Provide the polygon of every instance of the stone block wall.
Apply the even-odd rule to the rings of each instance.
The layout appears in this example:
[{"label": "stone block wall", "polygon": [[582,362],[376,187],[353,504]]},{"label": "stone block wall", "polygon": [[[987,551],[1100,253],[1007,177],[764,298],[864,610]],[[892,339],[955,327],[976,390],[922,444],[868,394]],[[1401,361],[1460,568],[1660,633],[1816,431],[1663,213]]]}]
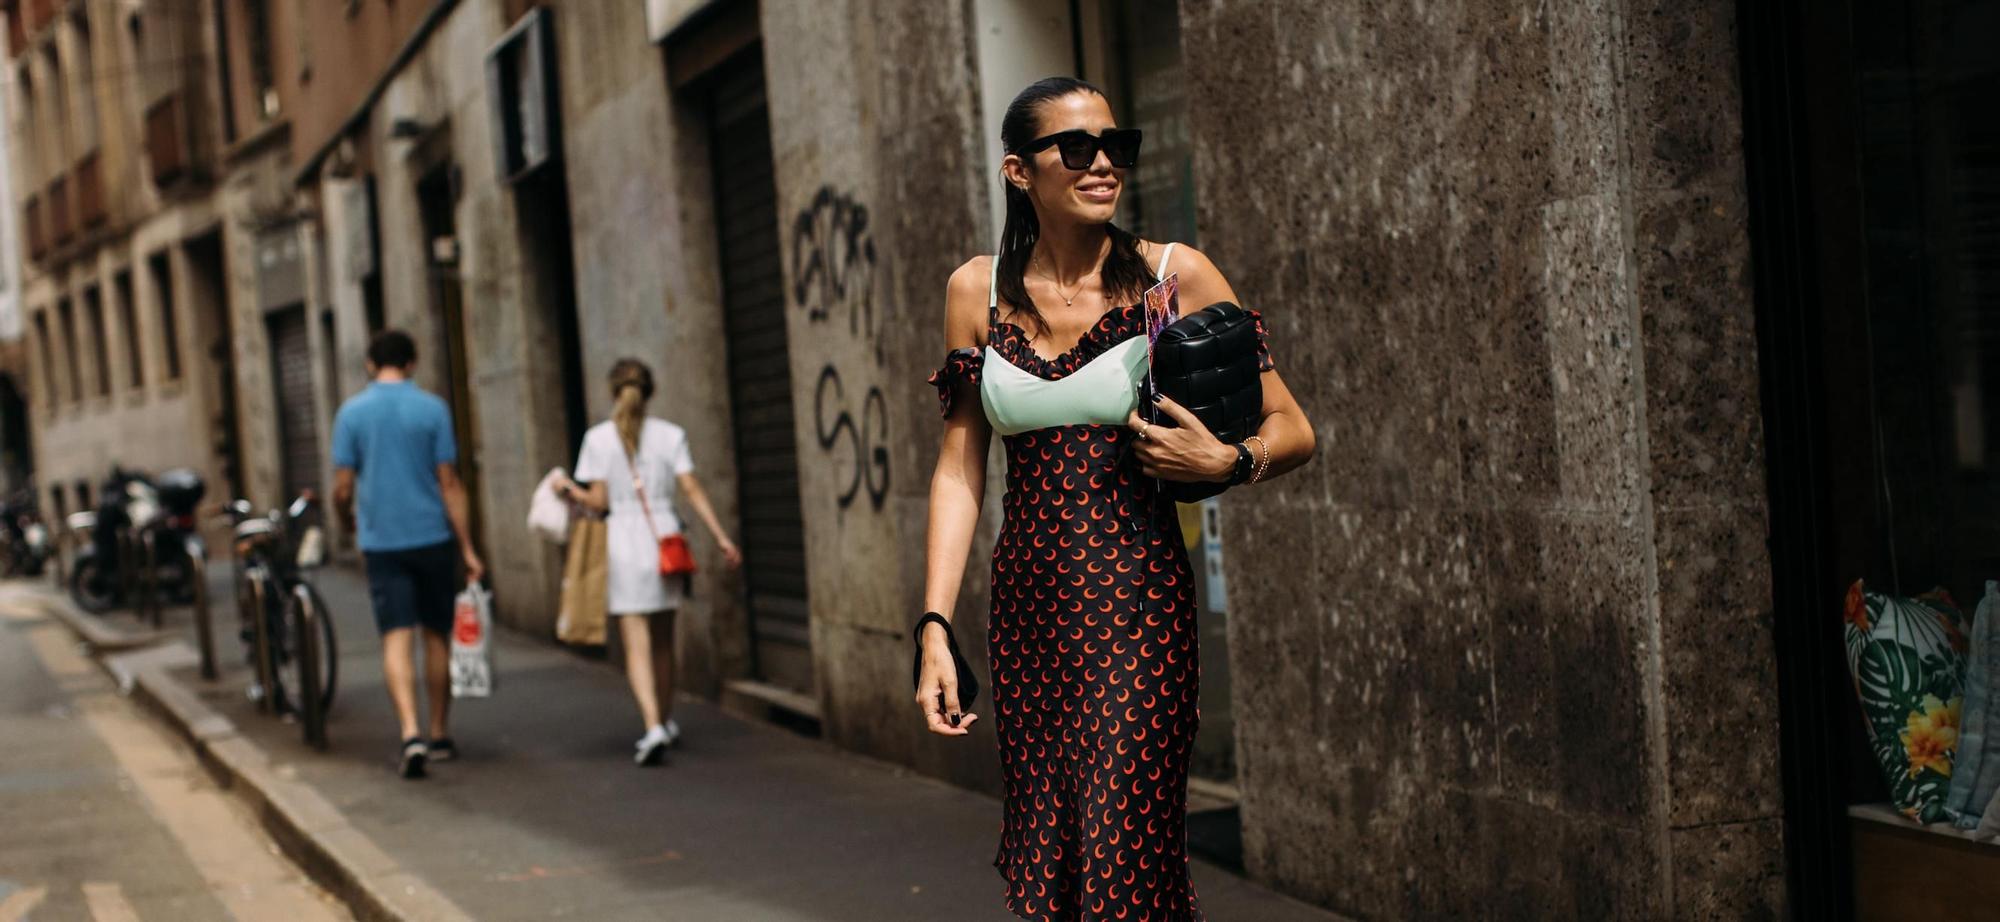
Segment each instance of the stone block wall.
[{"label": "stone block wall", "polygon": [[1364,918],[1773,917],[1783,906],[1775,705],[1767,566],[1731,4],[1185,2],[1181,5],[1203,241],[1247,302],[1266,311],[1280,369],[1319,427],[1320,457],[1301,473],[1231,499],[1224,518],[1237,608],[1231,631],[1247,865],[1259,879]]}]

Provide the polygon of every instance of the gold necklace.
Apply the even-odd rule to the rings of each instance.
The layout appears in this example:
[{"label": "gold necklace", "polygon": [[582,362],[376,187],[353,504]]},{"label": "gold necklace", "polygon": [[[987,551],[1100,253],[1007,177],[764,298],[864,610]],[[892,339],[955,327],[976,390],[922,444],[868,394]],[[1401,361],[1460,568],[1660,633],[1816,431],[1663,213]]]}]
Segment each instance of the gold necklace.
[{"label": "gold necklace", "polygon": [[[1074,294],[1064,295],[1060,284],[1055,278],[1053,272],[1047,274],[1052,286],[1056,288],[1058,295],[1065,303],[1066,308],[1073,306],[1074,300],[1079,297],[1089,278],[1101,272],[1101,264],[1083,277],[1078,281]],[[1037,253],[1031,257],[1031,261],[1035,267],[1039,268],[1039,257]]]}]

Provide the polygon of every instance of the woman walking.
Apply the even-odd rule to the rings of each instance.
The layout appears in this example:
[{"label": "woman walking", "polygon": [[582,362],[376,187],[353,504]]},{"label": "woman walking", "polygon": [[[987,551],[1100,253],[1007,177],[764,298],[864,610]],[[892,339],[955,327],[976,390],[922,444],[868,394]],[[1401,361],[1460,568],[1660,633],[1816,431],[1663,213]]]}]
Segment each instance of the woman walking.
[{"label": "woman walking", "polygon": [[[1136,414],[1149,346],[1141,294],[1159,279],[1175,272],[1184,313],[1236,297],[1221,273],[1195,249],[1141,240],[1112,224],[1126,172],[1137,163],[1139,132],[1119,129],[1101,91],[1078,80],[1051,77],[1029,86],[1009,106],[1001,123],[1006,220],[997,257],[977,257],[957,270],[947,287],[946,364],[933,376],[947,421],[931,489],[925,599],[927,611],[950,618],[982,505],[989,438],[999,432],[1008,458],[1004,522],[993,556],[989,640],[994,712],[1005,786],[1003,829],[995,863],[1007,885],[1007,907],[1023,918],[1039,920],[1197,920],[1202,918],[1186,867],[1185,800],[1188,761],[1197,725],[1198,659],[1192,576],[1172,504],[1155,480],[1245,482],[1239,446],[1221,443],[1191,414],[1168,399],[1158,405],[1175,425],[1152,425]],[[1245,442],[1258,480],[1304,464],[1315,448],[1312,428],[1260,345],[1263,403],[1257,433]],[[931,732],[962,737],[977,715],[962,712],[946,628],[933,620],[923,625],[918,701]]]},{"label": "woman walking", "polygon": [[719,546],[728,566],[740,565],[741,554],[719,524],[706,494],[694,475],[686,434],[680,426],[645,415],[645,405],[655,390],[649,367],[629,357],[614,364],[609,377],[615,404],[611,420],[597,424],[586,432],[575,468],[575,480],[562,485],[569,498],[607,514],[607,612],[619,623],[629,681],[646,730],[636,745],[635,761],[642,766],[657,764],[680,734],[671,716],[675,683],[674,615],[683,599],[684,579],[663,577],[660,566],[660,540],[683,530],[672,503],[677,485]]}]

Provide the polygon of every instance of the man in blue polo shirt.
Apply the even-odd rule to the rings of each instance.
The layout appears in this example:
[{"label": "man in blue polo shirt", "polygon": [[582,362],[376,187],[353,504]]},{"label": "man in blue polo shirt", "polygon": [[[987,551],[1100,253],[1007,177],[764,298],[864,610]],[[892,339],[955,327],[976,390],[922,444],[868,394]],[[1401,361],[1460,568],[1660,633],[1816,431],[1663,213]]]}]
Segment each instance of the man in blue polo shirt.
[{"label": "man in blue polo shirt", "polygon": [[[374,614],[382,636],[385,678],[401,727],[398,771],[406,778],[423,778],[428,761],[446,761],[457,755],[449,733],[449,636],[462,564],[468,581],[480,580],[484,570],[469,535],[466,494],[455,467],[457,456],[450,411],[444,401],[408,380],[417,355],[413,339],[401,330],[385,330],[372,339],[366,356],[371,385],[341,406],[334,423],[335,505],[363,550]],[[429,713],[428,742],[418,727],[413,647],[419,630],[423,639]]]}]

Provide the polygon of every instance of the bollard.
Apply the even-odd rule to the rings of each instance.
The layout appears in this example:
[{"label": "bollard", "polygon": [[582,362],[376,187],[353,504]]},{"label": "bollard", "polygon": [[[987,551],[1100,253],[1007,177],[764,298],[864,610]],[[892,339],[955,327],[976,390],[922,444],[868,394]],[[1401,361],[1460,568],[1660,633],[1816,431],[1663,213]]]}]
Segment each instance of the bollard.
[{"label": "bollard", "polygon": [[141,570],[137,575],[139,599],[135,608],[142,617],[150,622],[155,630],[161,629],[163,622],[163,614],[159,591],[158,566],[158,554],[155,532],[149,529],[139,534],[139,552]]},{"label": "bollard", "polygon": [[192,616],[195,622],[200,663],[200,677],[207,681],[215,681],[218,676],[215,655],[212,620],[210,608],[205,556],[191,540],[187,549],[189,578],[193,581]]}]

